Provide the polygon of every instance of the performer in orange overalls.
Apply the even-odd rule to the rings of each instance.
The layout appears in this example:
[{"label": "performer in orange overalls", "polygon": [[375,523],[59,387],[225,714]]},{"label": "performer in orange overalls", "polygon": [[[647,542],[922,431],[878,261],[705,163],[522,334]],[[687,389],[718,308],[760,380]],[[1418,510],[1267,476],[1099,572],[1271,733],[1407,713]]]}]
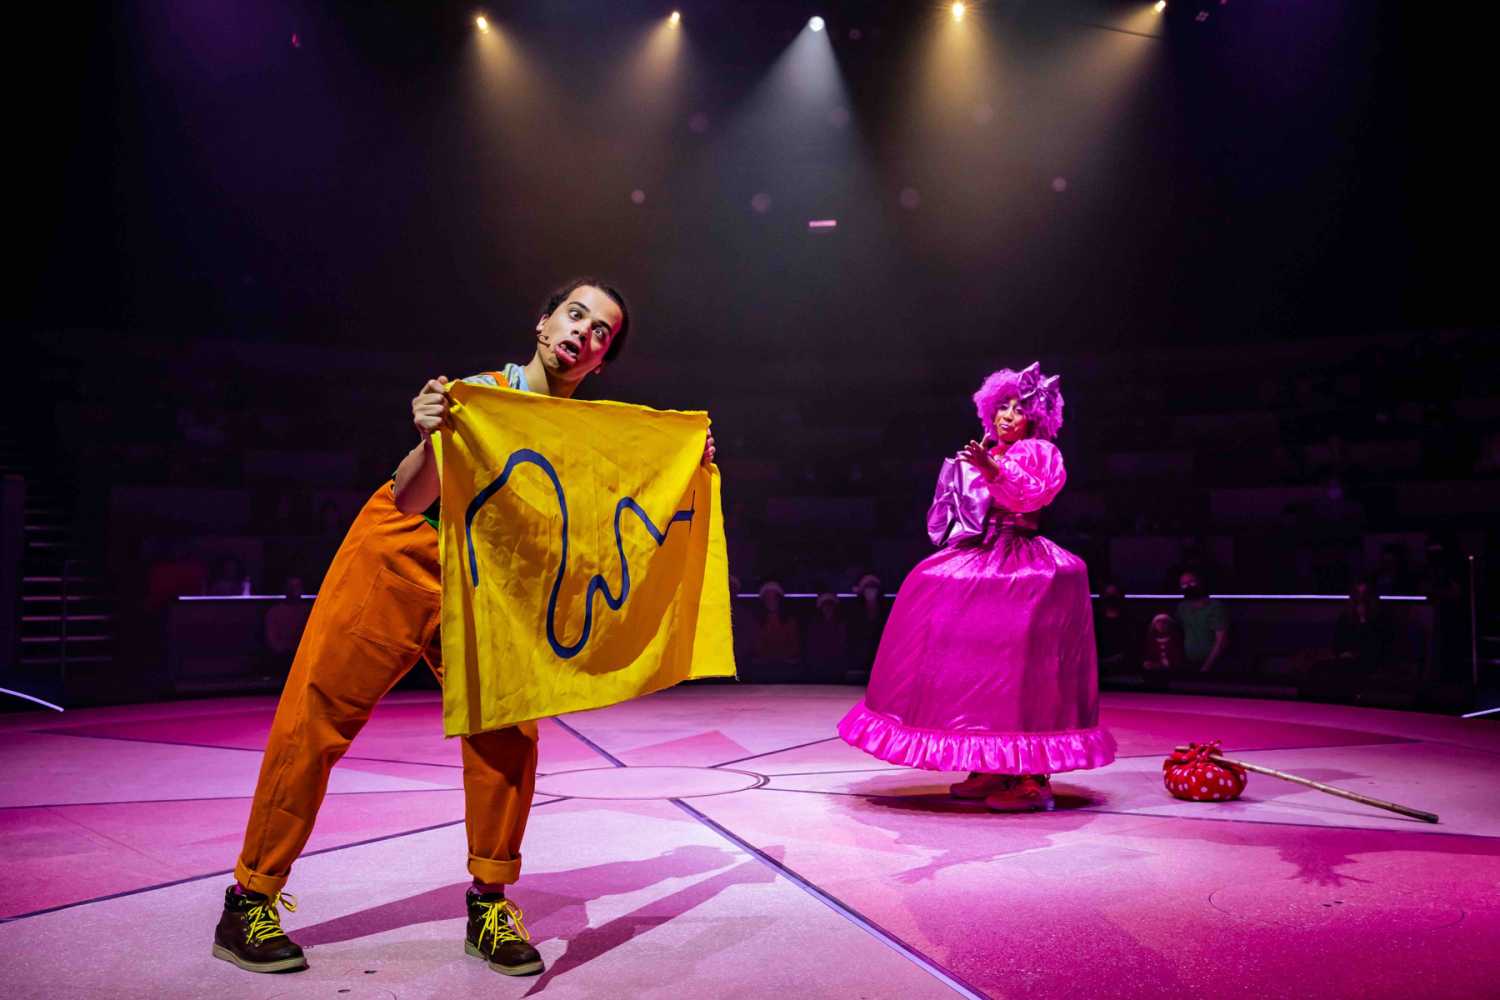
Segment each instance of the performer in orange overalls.
[{"label": "performer in orange overalls", "polygon": [[[441,598],[438,536],[435,529],[439,481],[430,435],[442,425],[447,413],[446,377],[430,380],[412,402],[413,419],[421,439],[389,482],[381,485],[362,509],[332,562],[303,634],[271,728],[240,857],[215,935],[214,955],[253,972],[276,972],[307,967],[303,951],[281,929],[278,903],[294,911],[296,902],[281,891],[311,832],[332,769],[368,719],[375,703],[423,657],[442,679],[438,631]],[[522,840],[533,795],[537,758],[537,726],[530,723],[461,738],[469,871],[467,951],[510,976],[540,973],[544,966],[504,888],[520,877]],[[576,279],[548,298],[536,327],[536,351],[530,362],[465,380],[570,398],[582,380],[621,355],[629,329],[628,310],[620,292],[594,279]],[[705,445],[705,462],[714,456],[711,435]]]}]

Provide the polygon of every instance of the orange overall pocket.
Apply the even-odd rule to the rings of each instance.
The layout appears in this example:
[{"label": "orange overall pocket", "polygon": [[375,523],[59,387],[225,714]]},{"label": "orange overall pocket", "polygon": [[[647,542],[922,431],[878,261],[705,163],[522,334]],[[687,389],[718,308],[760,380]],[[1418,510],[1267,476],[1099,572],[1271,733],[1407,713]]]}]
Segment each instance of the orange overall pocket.
[{"label": "orange overall pocket", "polygon": [[388,568],[382,567],[374,578],[358,610],[349,633],[367,641],[406,653],[416,654],[425,649],[436,627],[441,604],[441,591],[405,579]]}]

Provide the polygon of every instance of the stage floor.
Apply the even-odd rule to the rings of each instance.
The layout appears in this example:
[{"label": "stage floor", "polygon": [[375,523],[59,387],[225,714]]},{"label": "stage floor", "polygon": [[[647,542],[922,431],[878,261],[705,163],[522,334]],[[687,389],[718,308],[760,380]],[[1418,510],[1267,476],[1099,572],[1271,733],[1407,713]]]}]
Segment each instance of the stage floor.
[{"label": "stage floor", "polygon": [[[1119,739],[1121,758],[1108,768],[1059,776],[1057,812],[1006,817],[948,799],[944,787],[958,776],[893,768],[844,746],[832,728],[861,691],[845,687],[695,686],[543,724],[541,770],[516,900],[549,967],[541,978],[507,980],[462,953],[466,853],[457,747],[441,738],[437,695],[393,694],[333,774],[319,826],[289,885],[301,906],[283,922],[309,951],[308,972],[256,977],[210,957],[212,932],[238,848],[274,702],[264,697],[0,717],[0,978],[9,997],[417,998],[438,996],[915,998],[934,997],[1476,998],[1500,996],[1500,725],[1357,708],[1179,696],[1106,694],[1103,720]],[[1244,799],[1223,805],[1176,802],[1162,790],[1161,760],[1174,743],[1215,738],[1247,759],[1441,814],[1437,827],[1252,774]]]}]

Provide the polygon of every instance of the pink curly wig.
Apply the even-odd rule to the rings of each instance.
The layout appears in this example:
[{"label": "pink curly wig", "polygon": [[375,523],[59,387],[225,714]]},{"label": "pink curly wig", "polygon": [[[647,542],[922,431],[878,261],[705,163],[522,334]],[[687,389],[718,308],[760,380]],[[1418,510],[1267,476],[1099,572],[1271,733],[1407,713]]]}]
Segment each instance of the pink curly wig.
[{"label": "pink curly wig", "polygon": [[1020,372],[1004,369],[991,373],[973,397],[985,435],[992,434],[995,415],[1009,398],[1019,398],[1022,411],[1027,418],[1029,435],[1050,440],[1054,439],[1062,426],[1064,401],[1058,385],[1061,376],[1043,377],[1039,364],[1035,362]]}]

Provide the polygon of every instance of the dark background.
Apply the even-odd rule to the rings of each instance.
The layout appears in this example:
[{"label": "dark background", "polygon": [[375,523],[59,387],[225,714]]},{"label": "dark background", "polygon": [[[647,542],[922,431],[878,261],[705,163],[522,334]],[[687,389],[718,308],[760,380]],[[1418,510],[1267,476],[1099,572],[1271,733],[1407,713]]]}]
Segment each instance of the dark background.
[{"label": "dark background", "polygon": [[[1479,255],[1464,252],[1494,202],[1464,40],[1474,21],[1396,3],[1185,2],[1142,20],[1145,4],[1068,1],[977,4],[964,26],[990,39],[964,84],[928,100],[922,74],[954,56],[931,40],[946,27],[943,7],[924,3],[688,3],[678,77],[642,101],[619,83],[663,9],[633,1],[490,5],[519,65],[489,76],[469,5],[268,3],[138,3],[42,18],[17,43],[47,51],[48,70],[25,89],[20,212],[39,216],[12,320],[35,330],[95,329],[178,337],[425,348],[452,356],[519,331],[552,281],[576,271],[604,271],[632,293],[640,318],[639,354],[653,363],[693,364],[695,379],[748,354],[836,366],[848,352],[869,348],[950,357],[953,344],[999,359],[1013,352],[1465,326],[1495,318]],[[847,93],[848,126],[838,130],[822,118],[838,100],[757,100],[772,66],[814,9],[823,13]],[[810,237],[807,218],[838,216],[836,235]],[[918,210],[901,210],[897,194],[908,185],[922,192]],[[759,217],[748,202],[760,190],[772,195],[772,211]],[[1155,33],[1149,39],[1106,29],[1138,25]],[[982,126],[969,113],[982,102],[994,110]]]},{"label": "dark background", "polygon": [[[629,352],[583,394],[712,411],[725,477],[733,570],[747,589],[774,576],[793,590],[844,590],[871,568],[893,587],[926,546],[920,522],[938,460],[976,432],[968,396],[989,370],[1037,360],[1064,375],[1070,483],[1047,531],[1086,557],[1097,581],[1168,590],[1178,565],[1202,565],[1222,588],[1339,593],[1397,544],[1407,554],[1381,585],[1448,596],[1450,620],[1466,619],[1466,555],[1487,571],[1500,467],[1490,243],[1495,215],[1487,22],[1465,10],[1398,3],[1176,0],[1159,16],[1145,3],[1062,0],[974,3],[962,25],[931,2],[685,3],[675,59],[660,60],[665,6],[621,0],[472,4],[265,2],[135,3],[16,14],[10,67],[14,254],[8,308],[17,395],[0,450],[24,475],[45,548],[28,548],[28,575],[68,564],[107,598],[116,660],[155,670],[167,563],[237,557],[256,592],[277,593],[294,573],[311,589],[358,504],[411,445],[408,400],[423,381],[527,360],[538,306],[559,279],[594,272],[625,288],[635,315]],[[813,12],[829,22],[815,39],[804,28]]]}]

